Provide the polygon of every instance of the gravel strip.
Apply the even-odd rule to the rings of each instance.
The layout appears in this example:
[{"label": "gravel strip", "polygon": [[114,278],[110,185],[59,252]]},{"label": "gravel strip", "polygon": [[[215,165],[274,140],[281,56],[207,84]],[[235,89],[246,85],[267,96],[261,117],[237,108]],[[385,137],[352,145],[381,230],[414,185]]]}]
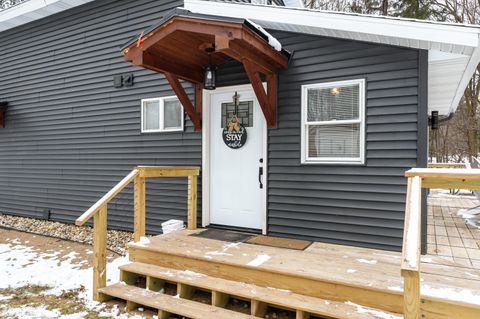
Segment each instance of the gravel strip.
[{"label": "gravel strip", "polygon": [[[92,244],[93,240],[93,231],[92,227],[84,226],[80,227],[72,224],[68,224],[57,222],[37,219],[8,215],[0,213],[0,227],[21,231],[68,240],[81,243]],[[125,255],[127,251],[126,247],[127,243],[133,241],[133,233],[125,231],[109,230],[107,237],[107,249],[121,255]]]}]

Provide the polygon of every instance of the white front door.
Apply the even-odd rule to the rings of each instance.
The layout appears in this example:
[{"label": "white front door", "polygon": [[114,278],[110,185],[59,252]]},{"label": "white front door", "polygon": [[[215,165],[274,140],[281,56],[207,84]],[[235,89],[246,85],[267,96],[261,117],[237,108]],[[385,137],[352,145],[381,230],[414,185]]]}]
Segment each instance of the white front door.
[{"label": "white front door", "polygon": [[[266,169],[264,161],[264,157],[266,134],[266,125],[264,117],[254,93],[248,85],[240,88],[213,92],[210,98],[208,126],[209,125],[208,141],[209,161],[209,206],[210,224],[256,229],[264,229],[265,193],[265,174],[260,174],[260,169],[265,173]],[[243,147],[236,149],[229,148],[225,143],[222,136],[223,130],[234,109],[233,96],[237,92],[239,96],[240,102],[237,112],[237,116],[247,131],[247,139]]]}]

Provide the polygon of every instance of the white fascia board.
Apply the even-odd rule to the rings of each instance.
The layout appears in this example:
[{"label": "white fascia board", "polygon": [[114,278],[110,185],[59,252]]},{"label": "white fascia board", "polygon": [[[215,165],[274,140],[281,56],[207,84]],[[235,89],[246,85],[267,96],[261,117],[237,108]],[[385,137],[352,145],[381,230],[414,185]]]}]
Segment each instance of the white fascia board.
[{"label": "white fascia board", "polygon": [[473,26],[438,23],[409,19],[404,19],[340,13],[305,9],[235,3],[226,3],[197,0],[184,0],[184,7],[188,10],[199,13],[242,18],[249,18],[255,20],[277,23],[279,27],[283,24],[296,25],[304,30],[309,28],[327,30],[332,30],[334,35],[339,32],[352,34],[349,38],[359,40],[392,44],[391,40],[382,42],[383,38],[397,38],[399,45],[427,49],[435,48],[441,51],[465,54],[470,54],[470,50],[478,46],[478,36],[480,32],[480,28]]},{"label": "white fascia board", "polygon": [[448,114],[455,112],[467,86],[480,62],[480,37],[479,37],[477,46],[473,53],[470,57],[469,61],[458,84],[454,98],[451,102],[451,106]]},{"label": "white fascia board", "polygon": [[29,0],[0,12],[0,32],[49,16],[59,12],[64,11],[94,0]]}]

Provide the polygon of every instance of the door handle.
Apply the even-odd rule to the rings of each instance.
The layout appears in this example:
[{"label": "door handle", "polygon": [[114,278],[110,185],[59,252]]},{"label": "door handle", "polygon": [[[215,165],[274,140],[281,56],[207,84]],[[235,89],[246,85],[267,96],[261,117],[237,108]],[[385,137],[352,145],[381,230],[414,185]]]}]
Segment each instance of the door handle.
[{"label": "door handle", "polygon": [[259,185],[260,189],[263,189],[262,177],[263,173],[263,167],[259,167],[258,176]]}]

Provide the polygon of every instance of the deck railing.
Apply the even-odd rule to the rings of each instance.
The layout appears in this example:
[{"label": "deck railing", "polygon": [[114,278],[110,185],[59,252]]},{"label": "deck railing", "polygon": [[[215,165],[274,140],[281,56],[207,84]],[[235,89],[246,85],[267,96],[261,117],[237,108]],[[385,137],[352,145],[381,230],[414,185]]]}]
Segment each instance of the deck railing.
[{"label": "deck railing", "polygon": [[428,168],[466,168],[466,164],[464,163],[448,163],[444,162],[442,163],[428,163]]},{"label": "deck railing", "polygon": [[106,286],[106,255],[107,233],[107,209],[108,203],[133,181],[134,183],[134,240],[139,241],[141,237],[145,235],[146,213],[146,178],[171,177],[188,177],[188,209],[187,225],[188,229],[196,229],[197,225],[197,189],[198,177],[200,169],[196,167],[164,166],[139,166],[134,169],[123,179],[98,201],[77,219],[75,223],[80,227],[93,217],[93,230],[94,234],[93,243],[93,300],[102,301],[104,297],[99,293],[99,289]]},{"label": "deck railing", "polygon": [[420,305],[421,301],[420,286],[420,266],[421,244],[421,192],[422,188],[434,188],[461,189],[480,190],[480,169],[423,168],[417,168],[406,171],[405,175],[408,179],[403,242],[401,269],[401,273],[404,279],[404,317],[407,319],[417,319],[421,318],[421,312]]}]

